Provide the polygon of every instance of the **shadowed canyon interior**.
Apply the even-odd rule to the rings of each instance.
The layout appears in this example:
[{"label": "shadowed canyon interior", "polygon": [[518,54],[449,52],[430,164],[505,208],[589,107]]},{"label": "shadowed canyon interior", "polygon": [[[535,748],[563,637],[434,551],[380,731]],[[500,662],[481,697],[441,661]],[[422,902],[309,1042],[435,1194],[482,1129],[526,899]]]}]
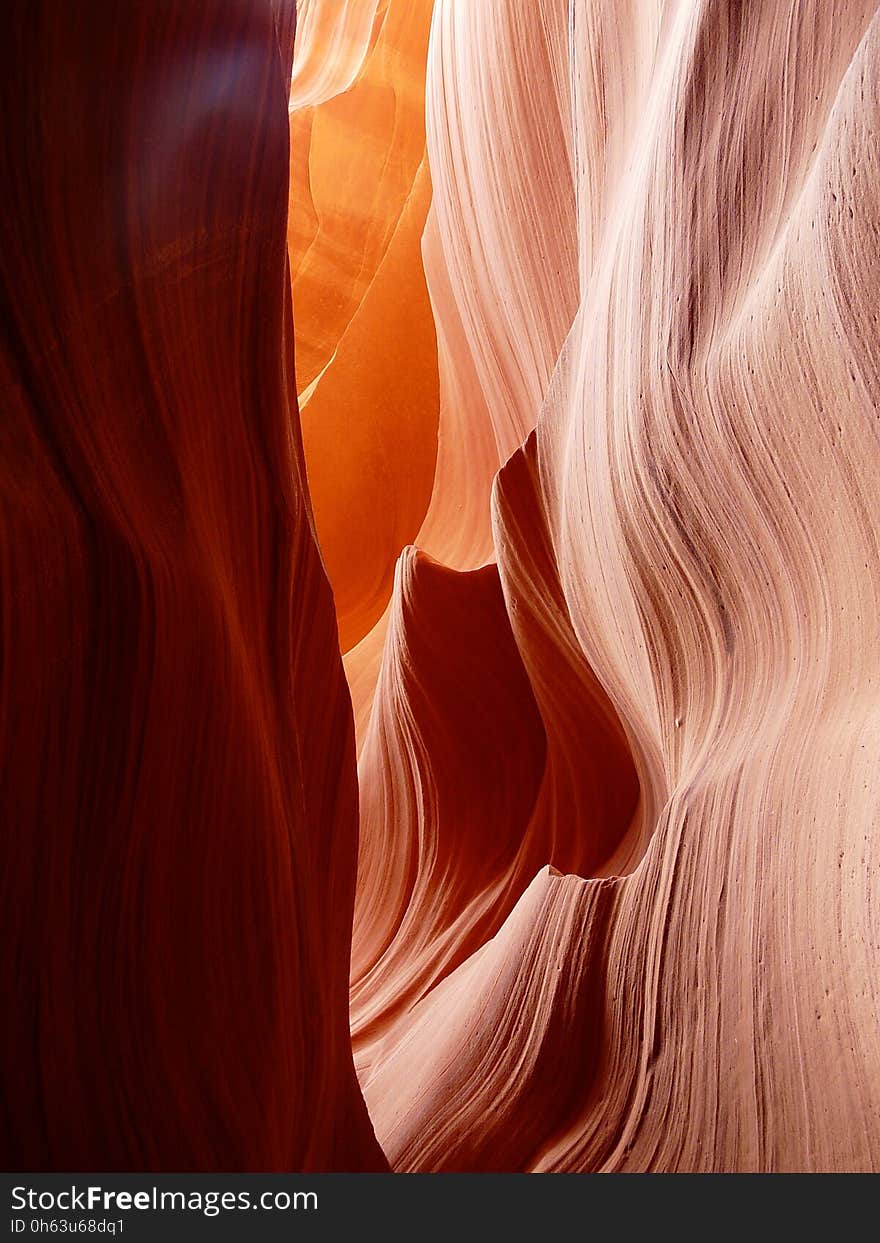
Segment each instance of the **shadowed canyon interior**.
[{"label": "shadowed canyon interior", "polygon": [[14,8],[2,55],[0,436],[4,989],[16,999],[3,1038],[6,1169],[529,1171],[880,1170],[880,765],[880,10],[875,0],[319,0],[213,0],[83,8],[36,0]]}]

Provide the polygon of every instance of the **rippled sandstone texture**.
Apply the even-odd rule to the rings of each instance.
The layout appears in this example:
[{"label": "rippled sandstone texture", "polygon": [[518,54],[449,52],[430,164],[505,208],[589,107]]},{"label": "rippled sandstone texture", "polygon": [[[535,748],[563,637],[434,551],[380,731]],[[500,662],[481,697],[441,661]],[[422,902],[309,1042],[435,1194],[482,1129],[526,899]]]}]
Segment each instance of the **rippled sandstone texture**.
[{"label": "rippled sandstone texture", "polygon": [[396,1170],[866,1170],[880,1167],[880,1040],[878,1036],[878,568],[880,172],[877,147],[880,20],[872,3],[601,0],[435,0],[426,65],[426,134],[433,198],[421,245],[437,333],[440,403],[434,488],[415,546],[402,550],[385,618],[345,659],[360,729],[361,841],[352,956],[352,1030],[358,1071],[382,1148]]}]

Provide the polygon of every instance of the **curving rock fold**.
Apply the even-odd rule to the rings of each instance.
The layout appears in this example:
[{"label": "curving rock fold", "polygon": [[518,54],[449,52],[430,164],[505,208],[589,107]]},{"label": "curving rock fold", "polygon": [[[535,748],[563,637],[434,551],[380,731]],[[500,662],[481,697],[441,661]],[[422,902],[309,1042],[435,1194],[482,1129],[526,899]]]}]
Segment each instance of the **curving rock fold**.
[{"label": "curving rock fold", "polygon": [[[370,642],[385,649],[360,758],[361,840],[354,941],[352,1015],[357,1065],[377,1134],[396,1170],[870,1170],[880,1165],[880,1064],[876,983],[878,564],[878,372],[876,352],[880,203],[877,154],[880,21],[873,3],[516,3],[437,0],[427,64],[428,145],[434,198],[422,245],[437,326],[441,384],[438,463],[429,513],[415,542],[459,574],[403,552],[389,616]],[[494,560],[516,660],[504,626],[467,603],[475,567]],[[536,713],[543,741],[540,759],[503,766]],[[498,817],[454,758],[459,748],[477,764],[506,820]],[[511,696],[525,674],[530,691],[512,718]]]}]

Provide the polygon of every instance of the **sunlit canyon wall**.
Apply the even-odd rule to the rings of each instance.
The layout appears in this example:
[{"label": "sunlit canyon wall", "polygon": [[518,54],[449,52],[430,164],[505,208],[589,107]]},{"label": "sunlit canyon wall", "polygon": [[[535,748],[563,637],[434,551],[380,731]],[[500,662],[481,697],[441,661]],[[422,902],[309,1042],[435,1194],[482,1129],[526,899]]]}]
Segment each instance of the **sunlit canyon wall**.
[{"label": "sunlit canyon wall", "polygon": [[880,846],[880,551],[880,13],[870,0],[299,0],[172,0],[163,6],[15,4],[2,47],[0,455],[0,806],[4,835],[4,1153],[6,1168],[617,1171],[877,1170],[880,1166]]},{"label": "sunlit canyon wall", "polygon": [[322,549],[334,593],[359,736],[360,844],[352,955],[351,1023],[356,1066],[380,1144],[397,1170],[873,1170],[880,1161],[880,1049],[877,996],[880,631],[878,627],[880,204],[877,136],[880,26],[876,3],[741,3],[635,0],[446,0],[335,5],[309,0],[292,95],[291,252],[297,332],[310,361],[299,377],[307,464]]}]

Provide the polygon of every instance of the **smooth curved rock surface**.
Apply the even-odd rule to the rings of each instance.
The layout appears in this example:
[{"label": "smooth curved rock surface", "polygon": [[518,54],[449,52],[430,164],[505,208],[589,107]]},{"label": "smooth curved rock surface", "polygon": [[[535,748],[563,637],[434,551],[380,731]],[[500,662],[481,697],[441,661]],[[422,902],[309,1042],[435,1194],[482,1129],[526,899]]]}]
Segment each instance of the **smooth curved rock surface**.
[{"label": "smooth curved rock surface", "polygon": [[[352,991],[356,1059],[376,1132],[396,1170],[871,1170],[880,1167],[880,1046],[877,1021],[878,578],[878,326],[880,17],[872,3],[516,3],[437,0],[427,64],[427,132],[434,200],[422,246],[437,326],[441,389],[438,462],[430,511],[415,544],[461,573],[495,560],[518,657],[496,689],[480,681],[495,620],[463,640],[443,602],[419,609],[405,552],[384,630],[384,658],[361,756],[362,824]],[[452,796],[470,788],[448,759],[478,727],[480,766],[504,807],[485,721],[506,739],[515,726],[503,698],[523,672],[543,730],[544,766],[528,815],[508,802],[502,855],[469,856],[478,833]],[[491,917],[476,924],[463,877],[485,883],[495,869]],[[464,609],[468,574],[443,580]],[[505,792],[526,794],[522,761]],[[459,716],[477,686],[481,705]]]}]

